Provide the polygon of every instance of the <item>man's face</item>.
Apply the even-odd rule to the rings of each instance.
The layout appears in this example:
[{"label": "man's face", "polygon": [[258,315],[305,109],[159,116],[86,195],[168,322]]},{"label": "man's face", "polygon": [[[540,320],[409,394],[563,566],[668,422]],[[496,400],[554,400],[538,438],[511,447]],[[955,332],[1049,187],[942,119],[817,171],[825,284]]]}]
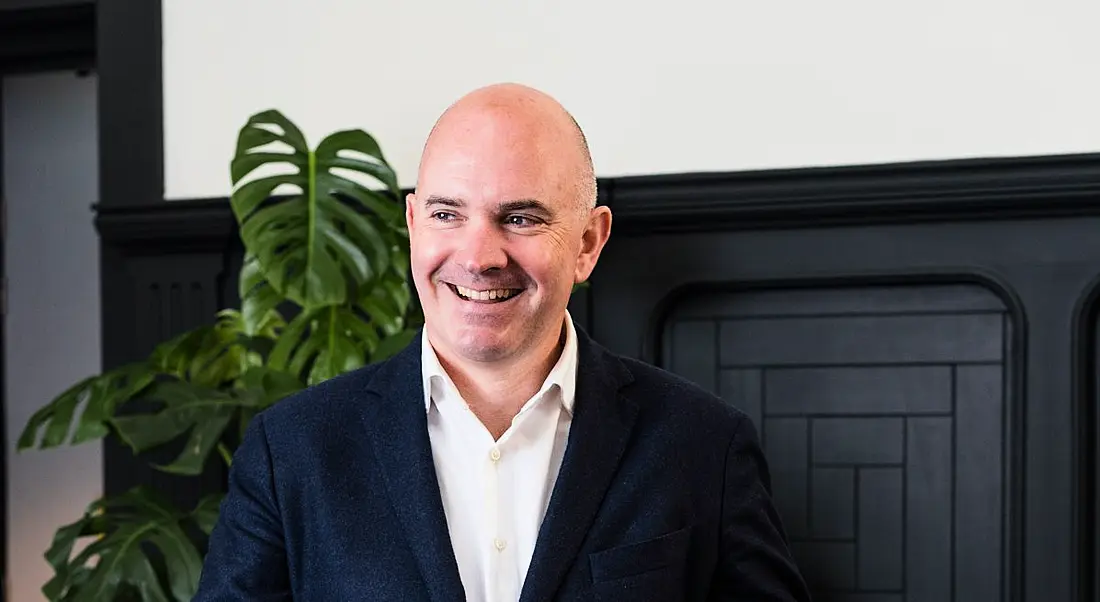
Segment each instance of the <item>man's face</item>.
[{"label": "man's face", "polygon": [[561,331],[561,318],[575,282],[588,278],[596,258],[586,250],[586,234],[592,213],[579,198],[572,164],[551,148],[562,141],[511,124],[507,116],[462,119],[437,132],[424,157],[416,194],[409,196],[406,216],[411,240],[411,269],[434,345],[468,360],[483,362],[507,360]]}]

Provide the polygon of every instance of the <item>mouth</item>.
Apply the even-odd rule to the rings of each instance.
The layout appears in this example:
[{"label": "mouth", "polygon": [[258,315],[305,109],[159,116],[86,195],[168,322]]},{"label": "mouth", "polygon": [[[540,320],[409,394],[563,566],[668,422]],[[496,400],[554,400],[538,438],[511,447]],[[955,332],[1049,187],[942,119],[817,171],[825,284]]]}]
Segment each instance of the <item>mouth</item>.
[{"label": "mouth", "polygon": [[508,288],[504,288],[484,290],[475,290],[447,283],[447,285],[460,299],[471,302],[492,304],[505,302],[514,298],[523,292],[523,289]]}]

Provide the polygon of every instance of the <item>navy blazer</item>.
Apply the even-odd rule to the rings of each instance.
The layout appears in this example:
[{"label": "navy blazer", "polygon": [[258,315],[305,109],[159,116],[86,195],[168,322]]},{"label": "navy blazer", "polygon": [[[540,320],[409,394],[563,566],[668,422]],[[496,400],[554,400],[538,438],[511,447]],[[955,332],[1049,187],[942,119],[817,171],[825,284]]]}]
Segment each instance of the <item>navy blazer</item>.
[{"label": "navy blazer", "polygon": [[[614,355],[577,328],[579,354],[575,409],[567,447],[520,598],[521,602],[610,600],[631,602],[688,600],[805,601],[811,598],[792,557],[770,493],[769,475],[754,425],[742,412],[681,378],[635,360]],[[427,427],[421,373],[421,338],[393,358],[337,377],[282,400],[253,419],[232,463],[227,494],[211,538],[195,602],[355,601],[452,602],[465,600],[437,483]]]}]

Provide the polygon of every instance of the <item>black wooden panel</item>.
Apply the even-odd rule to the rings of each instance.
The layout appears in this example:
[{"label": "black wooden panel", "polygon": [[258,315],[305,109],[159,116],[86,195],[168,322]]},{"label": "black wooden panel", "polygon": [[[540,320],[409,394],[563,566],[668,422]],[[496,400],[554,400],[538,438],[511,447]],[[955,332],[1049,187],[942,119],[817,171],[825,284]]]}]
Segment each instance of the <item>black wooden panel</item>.
[{"label": "black wooden panel", "polygon": [[138,206],[164,202],[164,168],[161,0],[103,0],[95,3],[96,32],[95,41],[98,82],[98,114],[100,181],[99,205],[106,207]]},{"label": "black wooden panel", "polygon": [[961,600],[1000,600],[1000,563],[1004,534],[1002,529],[1004,421],[1003,369],[997,366],[961,366],[956,369],[955,459],[956,559],[956,599]]},{"label": "black wooden panel", "polygon": [[221,292],[218,288],[218,279],[223,267],[223,258],[218,254],[196,254],[184,257],[135,257],[128,262],[136,293],[137,311],[134,317],[138,335],[137,342],[140,353],[150,351],[158,344],[181,332],[212,322],[219,307]]},{"label": "black wooden panel", "polygon": [[1083,459],[1080,464],[1081,486],[1082,495],[1079,512],[1084,518],[1078,521],[1082,533],[1086,534],[1081,544],[1081,600],[1100,601],[1100,491],[1100,445],[1096,444],[1100,435],[1100,362],[1100,306],[1093,305],[1091,320],[1084,325],[1089,336],[1081,337],[1086,341],[1091,352],[1084,355],[1086,369],[1082,371],[1082,378],[1088,385],[1082,389],[1082,424],[1086,434],[1078,437],[1082,442]]},{"label": "black wooden panel", "polygon": [[[127,331],[133,333],[127,355],[130,361],[146,357],[159,344],[178,334],[213,322],[226,297],[226,257],[224,253],[210,252],[181,255],[147,254],[130,247],[131,254],[122,254],[116,278],[131,291],[132,310],[119,317]],[[223,489],[226,472],[220,458],[214,454],[202,475],[194,477],[172,475],[151,467],[150,463],[163,464],[170,463],[180,449],[181,441],[136,457],[129,449],[110,441],[105,444],[105,490],[114,495],[139,484],[146,484],[155,487],[183,508],[191,508],[203,495]]]},{"label": "black wooden panel", "polygon": [[757,290],[751,295],[721,290],[711,290],[705,295],[694,295],[689,303],[680,303],[675,311],[680,318],[716,318],[729,319],[836,315],[834,316],[901,315],[916,313],[927,315],[946,313],[954,315],[973,312],[1000,312],[1004,310],[1004,302],[989,289],[968,284],[943,284],[935,287],[912,287],[900,292],[893,287],[859,288],[857,295],[850,288],[840,287],[814,289],[814,303],[806,303],[803,297],[789,294],[788,290]]},{"label": "black wooden panel", "polygon": [[1100,279],[1096,279],[1087,289],[1079,302],[1074,322],[1075,347],[1074,386],[1078,420],[1076,434],[1078,455],[1077,471],[1079,482],[1077,490],[1076,529],[1082,536],[1077,543],[1077,600],[1100,601],[1100,490],[1100,445],[1097,440],[1100,436]]},{"label": "black wooden panel", "polygon": [[[861,467],[856,470],[858,487],[857,560],[858,588],[861,592],[884,591],[904,591],[904,481],[903,468],[875,468]],[[997,598],[980,598],[984,600],[994,600]],[[972,598],[960,597],[964,600]]]},{"label": "black wooden panel", "polygon": [[1093,305],[1090,321],[1084,324],[1088,336],[1083,337],[1090,352],[1083,355],[1086,367],[1082,372],[1081,378],[1087,384],[1083,389],[1081,398],[1083,410],[1079,437],[1083,458],[1080,464],[1081,494],[1078,523],[1081,533],[1085,534],[1080,545],[1080,584],[1082,600],[1100,601],[1100,491],[1100,445],[1096,442],[1100,437],[1100,355],[1100,307]]},{"label": "black wooden panel", "polygon": [[719,361],[726,366],[764,365],[768,366],[828,364],[896,364],[999,361],[1001,357],[1001,318],[996,315],[890,315],[892,316],[794,317],[780,320],[766,319],[748,319],[722,322]]},{"label": "black wooden panel", "polygon": [[85,0],[54,6],[7,9],[0,8],[0,74],[40,72],[58,70],[89,70],[95,67],[96,52],[95,35],[95,3]]},{"label": "black wooden panel", "polygon": [[1003,601],[1006,424],[1004,387],[1007,307],[982,286],[954,284],[771,290],[686,296],[667,315],[664,357],[671,369],[717,390],[729,402],[744,409],[758,421],[772,470],[776,499],[801,565],[818,599],[835,599],[839,596],[896,596],[911,600]]},{"label": "black wooden panel", "polygon": [[807,493],[808,497],[814,501],[809,520],[812,527],[811,538],[823,540],[854,540],[856,536],[856,506],[857,492],[856,469],[851,467],[820,467],[815,470],[811,483],[812,490]]},{"label": "black wooden panel", "polygon": [[774,416],[789,414],[800,415],[810,412],[820,415],[900,414],[904,415],[927,414],[947,414],[951,412],[953,372],[949,365],[902,366],[879,366],[812,368],[777,368],[766,371],[766,386],[768,391],[769,415]]},{"label": "black wooden panel", "polygon": [[942,510],[951,507],[953,502],[953,426],[951,418],[934,418],[918,417],[907,420],[906,507],[906,577],[908,600],[915,602],[940,602],[952,599],[952,585],[953,565],[951,551],[954,521],[952,516]]}]

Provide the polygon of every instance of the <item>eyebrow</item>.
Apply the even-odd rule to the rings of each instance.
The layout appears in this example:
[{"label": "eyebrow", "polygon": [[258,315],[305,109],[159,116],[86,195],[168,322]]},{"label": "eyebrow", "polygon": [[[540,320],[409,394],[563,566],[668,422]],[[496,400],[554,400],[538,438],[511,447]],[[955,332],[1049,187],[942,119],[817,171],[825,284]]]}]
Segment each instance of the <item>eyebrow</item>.
[{"label": "eyebrow", "polygon": [[[551,216],[555,214],[546,204],[536,199],[518,199],[500,203],[497,208],[500,213],[508,213],[520,211],[527,211],[539,213],[545,216]],[[438,195],[431,195],[424,202],[425,207],[440,206],[444,206],[458,208],[466,206],[466,202],[455,198]]]},{"label": "eyebrow", "polygon": [[430,207],[434,205],[441,205],[451,207],[459,207],[464,206],[465,203],[457,199],[436,195],[431,195],[424,202],[425,207]]},{"label": "eyebrow", "polygon": [[500,203],[498,207],[501,213],[509,213],[519,211],[529,211],[542,214],[545,216],[550,216],[554,214],[547,205],[535,199],[517,199],[519,200],[508,201]]}]

